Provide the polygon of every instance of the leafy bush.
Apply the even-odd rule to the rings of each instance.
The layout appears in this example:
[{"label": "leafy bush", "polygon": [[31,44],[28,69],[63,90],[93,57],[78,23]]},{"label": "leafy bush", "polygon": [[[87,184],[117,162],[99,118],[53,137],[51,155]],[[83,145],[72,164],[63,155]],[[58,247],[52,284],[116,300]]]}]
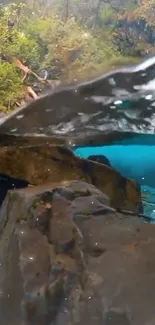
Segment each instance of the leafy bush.
[{"label": "leafy bush", "polygon": [[5,62],[0,62],[0,110],[3,111],[7,112],[11,110],[13,108],[15,100],[16,100],[23,90],[22,86],[21,85],[21,80],[18,73],[17,73],[16,69],[12,64]]}]

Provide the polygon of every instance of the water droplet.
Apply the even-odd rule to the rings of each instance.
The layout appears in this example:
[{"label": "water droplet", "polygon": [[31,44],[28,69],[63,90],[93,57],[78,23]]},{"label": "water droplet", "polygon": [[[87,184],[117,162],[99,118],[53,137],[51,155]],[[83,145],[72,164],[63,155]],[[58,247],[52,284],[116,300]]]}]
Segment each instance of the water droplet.
[{"label": "water droplet", "polygon": [[150,94],[146,96],[145,95],[145,99],[149,100],[153,98],[153,96],[154,95]]},{"label": "water droplet", "polygon": [[22,114],[21,115],[17,115],[16,118],[17,119],[21,119],[25,116]]},{"label": "water droplet", "polygon": [[11,132],[15,132],[19,129],[16,128],[14,129],[12,129]]},{"label": "water droplet", "polygon": [[122,104],[122,101],[121,100],[117,100],[113,103],[116,105],[118,105]]},{"label": "water droplet", "polygon": [[110,85],[115,85],[116,84],[114,79],[112,78],[110,78],[109,81]]}]

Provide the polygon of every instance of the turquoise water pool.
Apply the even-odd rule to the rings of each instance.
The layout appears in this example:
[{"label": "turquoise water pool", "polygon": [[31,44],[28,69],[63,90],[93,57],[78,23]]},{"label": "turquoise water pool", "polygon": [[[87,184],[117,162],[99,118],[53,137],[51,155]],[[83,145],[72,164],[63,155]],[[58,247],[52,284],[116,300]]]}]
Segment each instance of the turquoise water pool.
[{"label": "turquoise water pool", "polygon": [[152,221],[155,221],[155,135],[142,135],[130,138],[117,142],[116,141],[109,145],[100,146],[94,147],[77,147],[73,150],[75,155],[83,158],[87,158],[92,155],[103,155],[107,157],[112,167],[118,170],[122,175],[135,180],[141,186],[141,190],[143,199],[143,206],[145,215],[149,216]]}]

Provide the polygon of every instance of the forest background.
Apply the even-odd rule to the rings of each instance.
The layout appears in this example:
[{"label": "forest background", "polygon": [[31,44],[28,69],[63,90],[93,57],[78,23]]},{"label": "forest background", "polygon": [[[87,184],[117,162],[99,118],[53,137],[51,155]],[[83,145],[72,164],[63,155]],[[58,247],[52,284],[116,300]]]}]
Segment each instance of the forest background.
[{"label": "forest background", "polygon": [[48,89],[54,87],[59,83],[68,83],[91,78],[110,69],[114,68],[118,65],[136,63],[142,58],[155,55],[155,0],[25,0],[22,2],[16,1],[14,2],[4,1],[0,5],[0,112],[8,113],[25,102],[32,100]]}]

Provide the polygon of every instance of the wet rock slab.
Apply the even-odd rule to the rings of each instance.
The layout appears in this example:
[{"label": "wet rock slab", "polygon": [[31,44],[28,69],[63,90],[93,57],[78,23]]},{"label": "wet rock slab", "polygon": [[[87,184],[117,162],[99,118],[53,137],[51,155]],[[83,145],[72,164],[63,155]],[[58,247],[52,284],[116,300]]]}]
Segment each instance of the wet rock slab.
[{"label": "wet rock slab", "polygon": [[72,181],[11,191],[7,195],[0,212],[1,219],[0,228],[0,324],[11,325],[45,325],[76,324],[83,325],[87,324],[98,325],[153,325],[155,321],[154,316],[155,286],[155,226],[146,224],[139,217],[120,214],[109,206],[109,197],[92,185],[78,181]]}]

